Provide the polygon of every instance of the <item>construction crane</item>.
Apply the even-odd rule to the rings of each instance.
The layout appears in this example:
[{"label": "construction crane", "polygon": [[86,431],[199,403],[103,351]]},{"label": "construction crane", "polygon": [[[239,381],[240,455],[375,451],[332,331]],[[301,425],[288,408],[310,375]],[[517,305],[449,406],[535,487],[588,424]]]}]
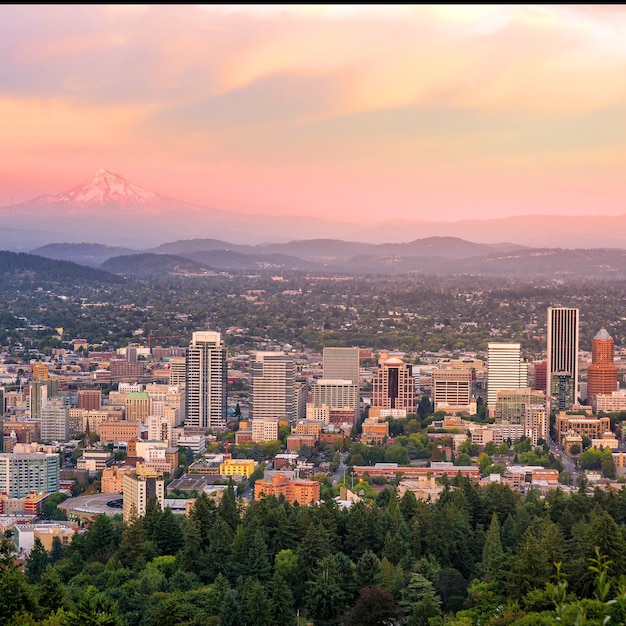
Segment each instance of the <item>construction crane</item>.
[{"label": "construction crane", "polygon": [[147,343],[149,350],[151,347],[151,343],[152,339],[171,338],[179,338],[180,336],[181,335],[162,336],[156,335],[152,335],[151,330],[148,334],[147,339]]}]

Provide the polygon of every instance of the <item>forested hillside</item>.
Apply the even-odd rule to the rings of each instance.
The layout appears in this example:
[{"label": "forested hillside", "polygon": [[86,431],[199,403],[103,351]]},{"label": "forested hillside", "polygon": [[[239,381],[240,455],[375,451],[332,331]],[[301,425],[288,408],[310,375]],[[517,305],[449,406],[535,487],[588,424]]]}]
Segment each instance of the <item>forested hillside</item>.
[{"label": "forested hillside", "polygon": [[373,500],[342,509],[331,499],[313,507],[297,507],[271,497],[241,508],[231,487],[217,506],[203,494],[186,520],[151,502],[147,514],[123,528],[119,519],[100,516],[64,550],[58,541],[49,555],[37,545],[25,562],[25,575],[4,555],[0,577],[0,624],[105,624],[137,626],[165,626],[178,624],[267,625],[295,623],[297,612],[315,626],[389,624],[468,626],[476,624],[502,625],[583,624],[624,623],[626,604],[621,582],[626,571],[626,489],[617,492],[598,489],[591,495],[582,490],[569,495],[556,490],[542,500],[535,491],[522,498],[504,485],[475,486],[457,477],[449,482],[437,502],[417,501],[410,491],[398,500],[394,487],[385,489]]}]

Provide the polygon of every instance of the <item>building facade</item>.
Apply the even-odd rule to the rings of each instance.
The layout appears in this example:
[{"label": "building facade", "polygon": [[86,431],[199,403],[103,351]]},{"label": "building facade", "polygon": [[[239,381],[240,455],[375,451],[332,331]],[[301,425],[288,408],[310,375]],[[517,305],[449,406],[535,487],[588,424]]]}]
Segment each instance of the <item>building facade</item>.
[{"label": "building facade", "polygon": [[488,372],[487,403],[490,416],[494,416],[497,396],[497,392],[501,390],[510,390],[526,388],[528,383],[528,365],[521,362],[521,343],[488,343]]},{"label": "building facade", "polygon": [[58,492],[59,486],[59,454],[30,453],[16,454],[2,453],[0,457],[0,493],[6,493],[9,498],[21,498],[27,496],[31,491],[50,493]]},{"label": "building facade", "polygon": [[387,354],[383,353],[380,360],[377,375],[372,381],[372,406],[388,409],[404,409],[408,413],[414,413],[416,408],[415,391],[415,380],[412,374],[412,367],[397,357],[386,358]]},{"label": "building facade", "polygon": [[227,378],[226,349],[222,342],[220,332],[203,332],[193,332],[191,343],[186,354],[186,384],[185,405],[186,425],[209,429],[219,430],[225,428],[226,424],[227,396]]},{"label": "building facade", "polygon": [[599,394],[610,394],[618,389],[618,372],[617,367],[614,363],[614,343],[612,338],[605,329],[601,329],[595,336],[592,342],[592,361],[588,369],[587,397],[589,402],[593,403],[595,397]]},{"label": "building facade", "polygon": [[163,474],[155,469],[149,468],[141,464],[137,464],[136,471],[123,475],[123,518],[125,523],[132,521],[133,516],[141,517],[145,515],[148,500],[153,497],[156,498],[162,509],[164,505],[164,485]]},{"label": "building facade", "polygon": [[323,379],[336,379],[349,380],[358,387],[360,378],[359,372],[360,368],[360,349],[357,347],[325,347],[323,350]]},{"label": "building facade", "polygon": [[566,410],[578,403],[579,393],[578,371],[579,333],[579,310],[575,308],[560,307],[556,308],[549,307],[547,321],[547,363],[546,380],[548,392],[548,407],[550,412],[554,413],[557,409],[553,400],[555,394],[558,399],[558,410]]},{"label": "building facade", "polygon": [[254,360],[251,364],[251,418],[256,419],[276,418],[287,421],[290,425],[296,422],[295,376],[295,365],[293,357],[280,352],[257,352]]}]

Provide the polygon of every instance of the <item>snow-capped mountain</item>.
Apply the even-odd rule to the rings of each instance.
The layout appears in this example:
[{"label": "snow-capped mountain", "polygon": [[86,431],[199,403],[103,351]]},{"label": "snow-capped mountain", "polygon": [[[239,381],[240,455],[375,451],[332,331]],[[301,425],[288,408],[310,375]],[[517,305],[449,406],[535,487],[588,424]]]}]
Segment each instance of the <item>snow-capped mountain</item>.
[{"label": "snow-capped mountain", "polygon": [[42,195],[13,207],[20,211],[61,209],[65,215],[69,212],[83,213],[95,209],[107,208],[109,211],[119,209],[127,211],[136,211],[146,214],[169,213],[175,208],[191,208],[192,205],[165,197],[144,189],[129,182],[124,178],[105,169],[99,169],[92,178],[69,190],[55,195]]}]

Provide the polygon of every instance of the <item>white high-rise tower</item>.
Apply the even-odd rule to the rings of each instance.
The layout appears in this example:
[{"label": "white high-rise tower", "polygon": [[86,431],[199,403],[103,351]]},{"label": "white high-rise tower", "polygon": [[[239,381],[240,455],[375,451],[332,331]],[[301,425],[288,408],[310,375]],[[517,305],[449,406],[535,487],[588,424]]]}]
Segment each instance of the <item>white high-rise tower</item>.
[{"label": "white high-rise tower", "polygon": [[218,430],[226,427],[227,393],[227,378],[226,349],[222,344],[220,332],[194,332],[186,357],[186,425]]},{"label": "white high-rise tower", "polygon": [[251,413],[253,420],[272,419],[277,418],[295,424],[296,416],[295,393],[295,365],[293,356],[278,352],[257,352],[254,360],[251,364],[251,396],[252,400]]},{"label": "white high-rise tower", "polygon": [[497,392],[503,390],[513,390],[528,387],[528,364],[521,362],[521,345],[517,343],[488,343],[488,390],[487,402],[490,416],[495,410]]}]

